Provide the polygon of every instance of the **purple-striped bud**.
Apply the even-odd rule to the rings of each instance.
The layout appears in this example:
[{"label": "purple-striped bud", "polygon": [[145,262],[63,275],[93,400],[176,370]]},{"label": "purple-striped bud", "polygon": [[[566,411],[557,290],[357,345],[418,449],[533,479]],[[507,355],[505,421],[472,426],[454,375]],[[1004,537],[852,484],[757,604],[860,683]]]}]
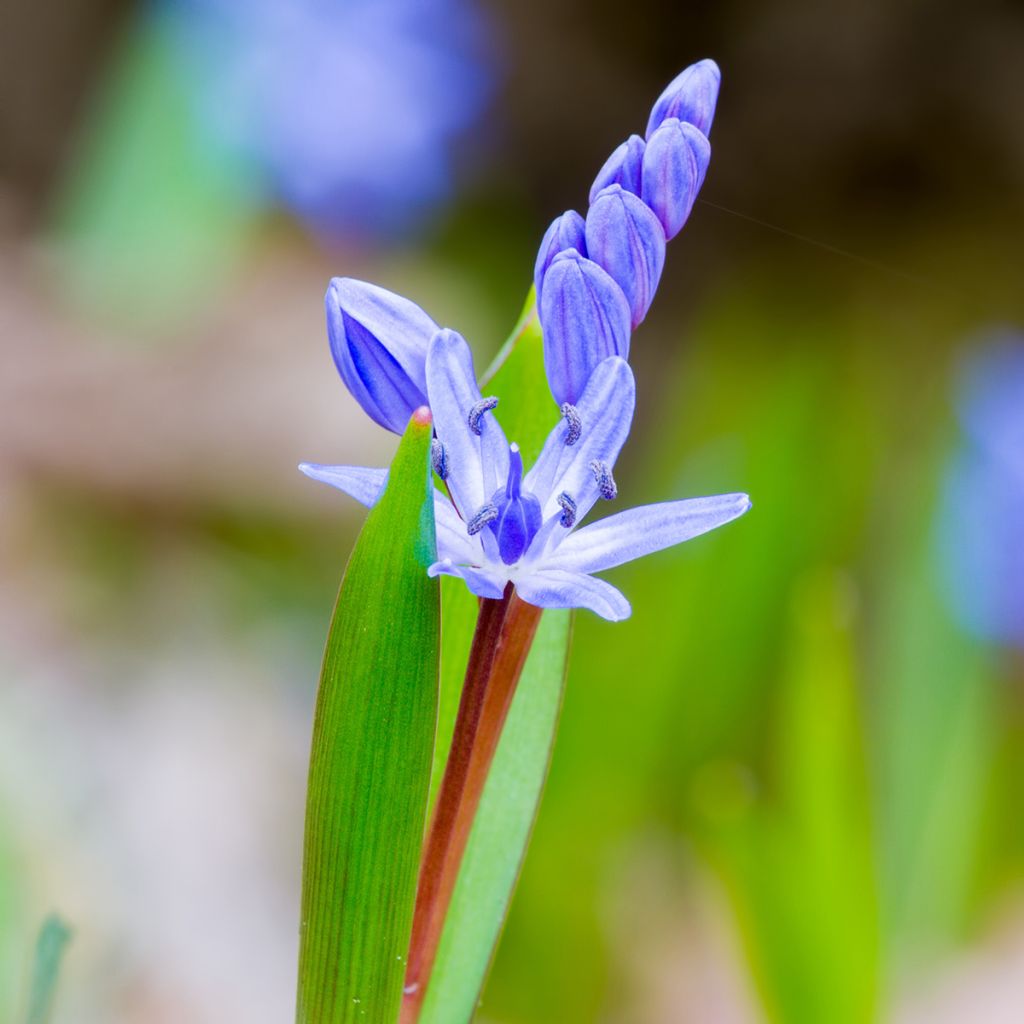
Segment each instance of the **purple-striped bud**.
[{"label": "purple-striped bud", "polygon": [[398,434],[404,431],[414,410],[427,404],[425,371],[426,355],[430,340],[440,328],[416,303],[377,286],[349,278],[333,278],[325,296],[327,327],[332,355],[343,381],[367,414],[380,425]]},{"label": "purple-striped bud", "polygon": [[586,217],[586,242],[590,258],[600,265],[622,289],[631,310],[631,323],[634,328],[643,320],[652,302],[665,262],[666,236],[658,217],[641,199],[616,183],[599,192],[593,202]]},{"label": "purple-striped bud", "polygon": [[644,139],[637,135],[632,135],[628,140],[616,148],[597,174],[589,194],[589,202],[593,203],[600,192],[609,185],[617,184],[627,191],[639,196],[641,192],[641,167],[645,144]]},{"label": "purple-striped bud", "polygon": [[646,132],[648,141],[666,118],[675,118],[693,125],[706,135],[710,133],[721,80],[720,70],[713,60],[705,59],[688,67],[675,78],[664,91],[653,106]]},{"label": "purple-striped bud", "polygon": [[710,143],[704,134],[692,124],[669,117],[648,139],[644,155],[642,199],[656,213],[668,240],[672,239],[686,222],[704,179],[710,159]]},{"label": "purple-striped bud", "polygon": [[592,372],[605,358],[615,355],[628,358],[630,332],[630,307],[622,290],[603,268],[573,248],[557,255],[545,274],[539,307],[539,314],[543,333],[545,366],[549,386],[557,403],[577,403]]},{"label": "purple-striped bud", "polygon": [[544,276],[551,263],[558,254],[566,250],[573,249],[586,256],[584,219],[576,210],[570,210],[555,218],[542,239],[535,265],[534,279],[537,300],[539,304]]}]

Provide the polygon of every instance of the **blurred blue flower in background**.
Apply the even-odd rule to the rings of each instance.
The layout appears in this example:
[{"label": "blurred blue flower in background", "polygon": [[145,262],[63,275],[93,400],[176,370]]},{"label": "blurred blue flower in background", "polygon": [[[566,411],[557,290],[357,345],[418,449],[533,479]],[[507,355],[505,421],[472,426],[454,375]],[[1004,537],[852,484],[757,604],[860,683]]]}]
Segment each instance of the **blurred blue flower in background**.
[{"label": "blurred blue flower in background", "polygon": [[1024,334],[1008,331],[994,335],[964,363],[959,380],[957,411],[963,431],[962,441],[944,479],[938,534],[941,559],[949,602],[958,621],[971,633],[982,638],[1024,647]]},{"label": "blurred blue flower in background", "polygon": [[407,239],[454,189],[456,140],[485,108],[493,81],[488,24],[471,0],[443,0],[427,5],[405,0],[162,0],[140,11],[104,73],[67,174],[54,201],[51,230],[63,256],[62,292],[82,307],[126,324],[133,340],[171,331],[220,289],[251,254],[256,232],[270,208],[290,209],[320,241],[336,243]]},{"label": "blurred blue flower in background", "polygon": [[471,0],[440,0],[429,5],[402,0],[168,0],[169,28],[206,146],[229,147],[261,169],[273,196],[304,219],[316,232],[393,231],[449,193],[452,181],[452,142],[481,112],[492,79],[485,62],[485,24]]}]

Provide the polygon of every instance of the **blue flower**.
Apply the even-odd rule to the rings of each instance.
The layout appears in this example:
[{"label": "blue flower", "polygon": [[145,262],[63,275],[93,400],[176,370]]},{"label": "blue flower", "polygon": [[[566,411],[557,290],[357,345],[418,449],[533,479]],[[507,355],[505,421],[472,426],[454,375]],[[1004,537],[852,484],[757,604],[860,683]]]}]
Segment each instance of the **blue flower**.
[{"label": "blue flower", "polygon": [[[618,454],[628,435],[636,402],[633,375],[625,360],[613,354],[597,364],[576,404],[563,403],[561,419],[551,432],[536,463],[525,473],[520,450],[506,439],[495,414],[496,399],[483,397],[477,385],[472,357],[466,342],[455,331],[441,330],[431,340],[426,363],[426,388],[436,430],[434,465],[449,494],[434,489],[438,558],[428,572],[461,577],[476,596],[499,599],[510,582],[524,601],[546,608],[588,608],[610,621],[628,618],[631,606],[617,589],[592,575],[700,535],[741,515],[751,507],[746,494],[731,494],[637,507],[580,527],[597,500],[612,500],[618,495],[613,473]],[[304,463],[299,467],[306,475],[341,489],[365,505],[372,506],[386,483],[387,470],[348,466],[328,466]]]},{"label": "blue flower", "polygon": [[251,178],[261,177],[273,197],[287,206],[320,235],[404,232],[452,190],[455,141],[478,119],[492,90],[494,60],[489,58],[489,22],[473,0],[441,0],[433,4],[397,0],[157,0],[165,11],[180,83],[208,150],[242,158]]},{"label": "blue flower", "polygon": [[961,376],[957,410],[965,433],[944,477],[937,536],[946,592],[953,614],[964,628],[978,637],[1024,647],[1024,463],[1024,336],[1009,332],[988,340],[984,348],[968,361]]},{"label": "blue flower", "polygon": [[[592,371],[607,354],[628,355],[628,331],[640,324],[649,309],[663,269],[666,245],[685,225],[704,179],[711,156],[708,139],[720,83],[720,72],[714,61],[703,60],[683,71],[664,91],[652,108],[645,139],[635,134],[618,146],[599,171],[591,187],[586,218],[571,210],[556,218],[543,239],[535,266],[535,280],[550,388],[557,402],[576,400]],[[619,328],[623,301],[630,314],[625,339]],[[560,264],[561,256],[570,256],[577,266]],[[599,325],[599,339],[592,338],[593,325]]]}]

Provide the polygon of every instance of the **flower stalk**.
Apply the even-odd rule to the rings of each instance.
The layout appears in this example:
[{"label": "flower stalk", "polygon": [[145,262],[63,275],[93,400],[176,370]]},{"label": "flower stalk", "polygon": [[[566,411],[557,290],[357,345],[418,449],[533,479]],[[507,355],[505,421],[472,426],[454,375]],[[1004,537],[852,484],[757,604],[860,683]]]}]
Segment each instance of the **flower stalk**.
[{"label": "flower stalk", "polygon": [[482,598],[447,763],[425,843],[415,905],[400,1024],[414,1024],[419,1017],[458,874],[488,774],[517,685],[543,610],[518,598],[510,583],[500,599]]}]

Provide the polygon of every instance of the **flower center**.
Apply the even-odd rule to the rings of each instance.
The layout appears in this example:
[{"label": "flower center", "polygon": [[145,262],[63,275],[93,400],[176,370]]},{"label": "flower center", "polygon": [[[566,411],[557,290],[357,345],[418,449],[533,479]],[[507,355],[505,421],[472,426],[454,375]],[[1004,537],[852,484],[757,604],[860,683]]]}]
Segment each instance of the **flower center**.
[{"label": "flower center", "polygon": [[517,563],[529,546],[540,527],[542,518],[541,506],[537,498],[522,489],[523,463],[518,445],[514,443],[510,446],[508,479],[504,488],[499,488],[490,501],[498,515],[486,524],[496,537],[502,561],[508,565]]}]

